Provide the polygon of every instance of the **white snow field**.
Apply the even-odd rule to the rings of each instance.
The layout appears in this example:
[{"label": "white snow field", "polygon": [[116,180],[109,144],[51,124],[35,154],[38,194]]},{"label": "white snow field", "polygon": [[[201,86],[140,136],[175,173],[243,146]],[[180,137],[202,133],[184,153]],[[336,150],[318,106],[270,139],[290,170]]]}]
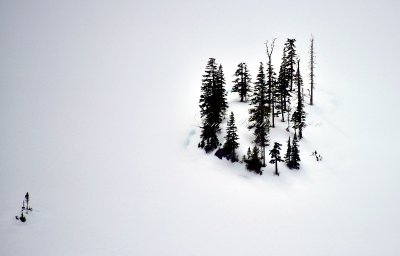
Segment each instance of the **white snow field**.
[{"label": "white snow field", "polygon": [[[398,32],[400,5],[398,1],[251,1],[35,1],[1,0],[0,8],[0,256],[104,255],[239,256],[246,255],[303,256],[395,256],[400,255],[400,171],[398,167],[399,146],[399,101],[398,68],[400,37]],[[223,65],[229,91],[237,63],[247,62],[254,81],[260,60],[266,62],[265,41],[277,37],[273,63],[277,73],[286,37],[295,38],[306,89],[309,39],[311,33],[315,36],[316,76],[315,106],[307,106],[307,126],[300,144],[301,170],[293,171],[280,164],[280,177],[274,176],[272,164],[267,166],[262,176],[246,172],[244,165],[221,160],[198,149],[200,120],[198,104],[202,74],[210,56]],[[239,103],[236,94],[228,93],[230,111],[234,111],[240,138],[240,154],[245,153],[253,138],[246,128],[247,104]],[[32,210],[24,224],[15,219],[26,192],[30,193]],[[282,156],[286,148],[287,133],[278,118],[270,140],[282,143]],[[315,149],[324,157],[321,163],[309,155]]]}]

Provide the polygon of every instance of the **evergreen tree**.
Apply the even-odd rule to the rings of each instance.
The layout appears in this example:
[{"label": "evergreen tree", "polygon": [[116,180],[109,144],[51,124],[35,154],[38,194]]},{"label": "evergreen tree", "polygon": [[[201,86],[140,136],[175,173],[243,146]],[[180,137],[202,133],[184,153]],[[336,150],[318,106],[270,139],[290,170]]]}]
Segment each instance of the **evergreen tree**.
[{"label": "evergreen tree", "polygon": [[238,92],[241,99],[240,98],[240,102],[247,101],[247,97],[251,90],[250,83],[251,85],[251,79],[246,63],[240,63],[234,75],[237,78],[233,81],[234,85],[232,89],[232,92]]},{"label": "evergreen tree", "polygon": [[285,162],[290,169],[291,150],[292,152],[291,147],[290,135],[288,141],[287,146],[287,150],[285,156],[284,155]]},{"label": "evergreen tree", "polygon": [[249,109],[249,113],[250,115],[249,120],[250,124],[248,128],[253,129],[254,127],[254,137],[255,135],[254,143],[261,148],[261,152],[263,161],[263,166],[265,166],[265,147],[269,145],[269,114],[267,98],[267,89],[265,81],[265,76],[264,72],[263,63],[261,62],[256,82],[254,84],[254,88],[253,95],[251,101],[252,108]]},{"label": "evergreen tree", "polygon": [[236,149],[239,147],[237,131],[237,128],[235,124],[234,115],[232,111],[231,114],[227,124],[227,129],[225,138],[226,140],[225,144],[223,146],[224,151],[226,154],[227,159],[233,161],[231,162],[236,162],[238,161],[238,157],[236,153]]},{"label": "evergreen tree", "polygon": [[285,117],[284,115],[288,110],[290,103],[289,81],[289,78],[287,72],[287,64],[286,49],[284,49],[283,52],[282,61],[280,66],[277,84],[276,96],[277,102],[277,106],[278,114],[280,113],[282,118],[281,121],[285,123]]},{"label": "evergreen tree", "polygon": [[293,140],[291,148],[291,153],[290,157],[289,168],[294,169],[299,169],[300,165],[300,160],[298,144],[297,138],[295,133]]},{"label": "evergreen tree", "polygon": [[270,163],[275,164],[275,175],[277,175],[279,176],[278,168],[277,166],[278,162],[282,162],[283,161],[280,155],[280,150],[282,145],[280,143],[276,142],[275,141],[273,149],[270,150],[270,152],[271,158]]},{"label": "evergreen tree", "polygon": [[220,63],[217,73],[216,80],[216,85],[214,88],[214,97],[215,105],[216,105],[215,109],[218,113],[218,118],[219,124],[225,119],[227,108],[228,110],[228,105],[226,97],[227,93],[224,86],[225,86],[225,79],[222,66]]},{"label": "evergreen tree", "polygon": [[226,92],[224,88],[225,81],[221,64],[218,69],[214,58],[210,58],[207,64],[205,72],[203,76],[201,91],[203,91],[199,102],[200,112],[202,120],[201,142],[199,143],[199,147],[204,148],[207,153],[215,149],[219,146],[219,141],[217,135],[220,131],[220,125],[225,116],[226,108],[227,110]]},{"label": "evergreen tree", "polygon": [[297,106],[295,111],[292,116],[292,120],[294,124],[293,129],[294,127],[294,129],[299,131],[299,139],[302,139],[302,132],[304,127],[305,129],[306,125],[305,120],[306,114],[304,110],[304,103],[302,91],[303,82],[301,76],[299,66],[300,60],[298,60],[297,65],[297,71],[295,76],[295,80],[297,87]]},{"label": "evergreen tree", "polygon": [[314,82],[314,76],[315,78],[314,71],[315,62],[314,45],[314,39],[312,35],[311,34],[310,45],[310,63],[309,61],[310,72],[309,76],[310,82],[310,105],[314,105],[313,100]]},{"label": "evergreen tree", "polygon": [[276,93],[276,83],[277,85],[276,78],[276,74],[273,69],[272,60],[272,55],[274,47],[275,40],[274,38],[272,42],[269,47],[267,40],[266,44],[268,60],[267,69],[267,93],[268,109],[272,119],[272,127],[275,127],[275,98],[277,94]]},{"label": "evergreen tree", "polygon": [[262,173],[261,166],[262,168],[262,163],[259,155],[260,153],[260,152],[257,146],[254,146],[250,158],[245,161],[246,163],[246,167],[249,171],[253,171],[261,175]]},{"label": "evergreen tree", "polygon": [[290,91],[293,91],[293,83],[295,71],[296,51],[295,46],[294,44],[296,40],[294,39],[290,39],[288,38],[286,44],[285,42],[286,56],[286,68],[289,82],[290,86]]}]

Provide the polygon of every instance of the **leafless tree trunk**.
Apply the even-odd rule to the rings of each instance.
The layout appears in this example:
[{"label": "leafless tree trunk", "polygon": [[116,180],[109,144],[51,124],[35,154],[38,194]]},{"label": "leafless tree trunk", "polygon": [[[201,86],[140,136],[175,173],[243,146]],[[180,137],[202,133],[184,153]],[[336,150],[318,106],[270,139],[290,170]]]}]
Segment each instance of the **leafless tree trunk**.
[{"label": "leafless tree trunk", "polygon": [[310,88],[311,86],[310,93],[310,105],[312,105],[314,104],[313,100],[314,82],[314,76],[315,78],[314,71],[315,60],[314,49],[314,39],[312,35],[311,34],[310,44],[311,42],[310,49],[310,63],[309,61],[310,69],[310,76],[309,74],[310,82]]},{"label": "leafless tree trunk", "polygon": [[266,50],[268,58],[268,83],[269,99],[268,108],[269,106],[269,111],[272,115],[272,127],[275,127],[274,119],[275,117],[274,109],[275,97],[275,93],[273,90],[274,85],[274,81],[272,81],[273,72],[272,65],[272,54],[274,49],[274,45],[276,38],[274,38],[269,46],[268,40],[266,43]]},{"label": "leafless tree trunk", "polygon": [[277,166],[278,162],[279,161],[275,160],[275,175],[279,176],[278,167]]}]

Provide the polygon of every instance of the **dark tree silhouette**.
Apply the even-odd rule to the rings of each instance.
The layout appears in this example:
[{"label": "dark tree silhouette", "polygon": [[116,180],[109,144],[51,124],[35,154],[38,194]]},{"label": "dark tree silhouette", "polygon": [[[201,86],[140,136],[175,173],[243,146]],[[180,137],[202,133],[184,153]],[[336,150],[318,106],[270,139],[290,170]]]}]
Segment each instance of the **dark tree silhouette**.
[{"label": "dark tree silhouette", "polygon": [[264,70],[262,62],[260,62],[259,72],[257,76],[256,82],[254,84],[254,88],[253,95],[251,101],[252,108],[249,109],[249,113],[250,115],[249,120],[250,124],[248,128],[251,129],[255,128],[253,133],[255,137],[254,143],[261,148],[261,153],[263,161],[263,166],[266,166],[265,159],[265,147],[269,145],[269,114],[267,100],[267,87],[266,87]]},{"label": "dark tree silhouette", "polygon": [[280,66],[277,84],[276,97],[278,100],[276,101],[277,105],[278,114],[281,114],[282,119],[280,120],[285,123],[285,114],[288,110],[290,103],[289,81],[289,79],[287,73],[287,64],[286,49],[284,49],[283,52],[282,61]]},{"label": "dark tree silhouette", "polygon": [[227,98],[226,100],[227,93],[224,86],[225,86],[225,79],[222,65],[220,64],[217,72],[216,81],[216,85],[214,88],[214,98],[216,106],[216,109],[218,113],[218,120],[220,124],[225,118],[228,107]]},{"label": "dark tree silhouette", "polygon": [[240,101],[242,102],[247,101],[247,97],[250,92],[251,94],[251,77],[248,70],[246,63],[240,63],[234,75],[237,78],[233,81],[234,85],[232,89],[232,92],[238,92],[240,97]]},{"label": "dark tree silhouette", "polygon": [[291,153],[290,157],[289,168],[294,169],[299,169],[300,167],[300,158],[299,154],[300,152],[298,147],[298,143],[297,138],[295,133],[293,140],[291,148]]},{"label": "dark tree silhouette", "polygon": [[280,150],[282,145],[280,143],[276,142],[275,141],[273,149],[271,149],[269,155],[270,153],[271,157],[270,163],[275,164],[275,175],[278,175],[279,177],[278,166],[277,168],[278,163],[283,161],[280,155]]},{"label": "dark tree silhouette", "polygon": [[297,106],[295,111],[292,116],[292,120],[294,124],[293,128],[295,129],[295,134],[298,129],[299,132],[299,139],[302,139],[302,132],[303,130],[306,126],[305,120],[306,114],[304,110],[304,103],[302,91],[303,82],[301,77],[300,70],[299,66],[300,60],[298,60],[297,65],[297,71],[295,76],[295,80],[297,87]]},{"label": "dark tree silhouette", "polygon": [[315,62],[314,43],[314,39],[312,35],[311,34],[310,45],[310,59],[309,63],[310,71],[309,77],[310,81],[310,105],[312,105],[314,104],[313,99],[314,99],[313,95],[314,89],[314,80],[315,76],[314,73]]},{"label": "dark tree silhouette", "polygon": [[295,69],[296,53],[295,44],[294,44],[296,40],[294,39],[290,39],[288,38],[285,44],[286,58],[286,70],[290,87],[290,91],[293,91],[293,84]]},{"label": "dark tree silhouette", "polygon": [[245,160],[246,164],[246,167],[249,171],[253,171],[257,173],[258,174],[262,175],[262,169],[261,171],[262,165],[262,163],[259,155],[260,153],[260,152],[257,146],[254,146],[253,149],[249,158]]},{"label": "dark tree silhouette", "polygon": [[224,152],[225,150],[227,159],[233,161],[231,162],[236,162],[238,161],[238,157],[236,153],[236,149],[239,147],[237,131],[237,128],[235,124],[235,121],[233,112],[231,112],[227,125],[226,135],[225,137],[226,141],[224,145],[223,146]]},{"label": "dark tree silhouette", "polygon": [[290,138],[291,140],[290,135],[287,143],[287,150],[285,156],[284,155],[285,162],[290,169],[291,152],[292,151],[291,148],[291,142]]},{"label": "dark tree silhouette", "polygon": [[226,93],[224,86],[225,82],[221,64],[218,69],[214,58],[210,58],[207,64],[205,72],[203,76],[201,91],[202,92],[199,103],[200,110],[202,120],[201,142],[199,143],[199,147],[204,148],[207,153],[215,149],[219,146],[219,141],[217,135],[220,131],[220,125],[225,116],[228,105],[227,106]]}]

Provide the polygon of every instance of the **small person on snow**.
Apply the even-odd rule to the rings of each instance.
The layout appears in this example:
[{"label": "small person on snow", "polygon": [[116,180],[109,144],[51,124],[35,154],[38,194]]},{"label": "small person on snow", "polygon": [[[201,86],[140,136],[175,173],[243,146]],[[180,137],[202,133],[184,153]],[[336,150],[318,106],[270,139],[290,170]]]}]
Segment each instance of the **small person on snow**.
[{"label": "small person on snow", "polygon": [[27,192],[25,196],[26,202],[26,208],[27,210],[31,210],[33,209],[29,207],[29,193]]},{"label": "small person on snow", "polygon": [[21,222],[25,222],[26,220],[26,218],[23,213],[24,211],[25,210],[26,210],[26,214],[28,214],[30,210],[31,211],[32,211],[32,207],[29,207],[29,193],[27,192],[25,196],[25,201],[24,199],[23,204],[21,208],[21,215],[19,216],[15,216],[16,220],[20,220]]},{"label": "small person on snow", "polygon": [[316,150],[311,154],[311,156],[315,156],[317,161],[322,161],[322,156],[319,154],[318,154]]},{"label": "small person on snow", "polygon": [[20,217],[16,216],[15,217],[16,219],[22,221],[20,222],[25,222],[26,220],[25,216],[24,215],[22,210],[21,212],[21,216]]}]

